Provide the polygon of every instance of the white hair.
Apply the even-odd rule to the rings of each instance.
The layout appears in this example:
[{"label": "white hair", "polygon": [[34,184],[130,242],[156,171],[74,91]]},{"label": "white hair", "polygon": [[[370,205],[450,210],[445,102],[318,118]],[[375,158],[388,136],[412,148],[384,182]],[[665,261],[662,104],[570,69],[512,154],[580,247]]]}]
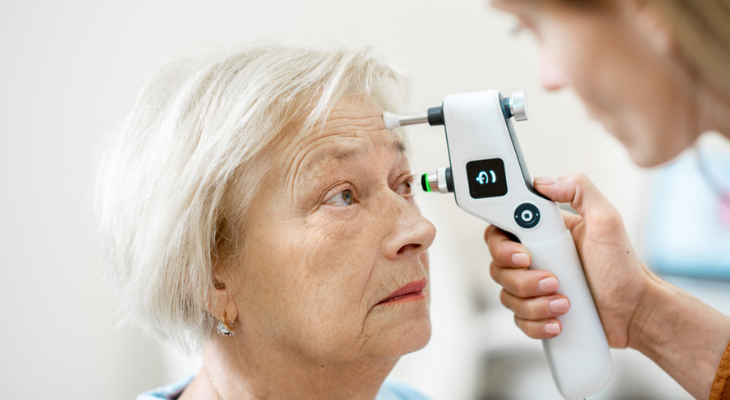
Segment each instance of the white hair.
[{"label": "white hair", "polygon": [[246,212],[261,180],[272,165],[267,149],[300,135],[309,134],[326,119],[332,107],[346,96],[366,96],[383,109],[398,109],[408,98],[408,81],[368,48],[331,47],[315,49],[276,45],[258,45],[240,48],[218,57],[181,61],[167,64],[147,81],[123,127],[112,137],[103,154],[96,183],[95,206],[105,244],[123,322],[131,322],[189,352],[196,351],[204,339],[213,332],[216,321],[205,309],[208,293],[216,286],[212,266],[242,251]]}]

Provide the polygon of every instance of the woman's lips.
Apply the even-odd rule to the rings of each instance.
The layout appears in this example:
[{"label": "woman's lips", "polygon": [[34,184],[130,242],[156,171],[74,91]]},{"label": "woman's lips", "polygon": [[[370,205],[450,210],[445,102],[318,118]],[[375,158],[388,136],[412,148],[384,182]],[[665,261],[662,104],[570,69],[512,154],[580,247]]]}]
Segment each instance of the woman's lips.
[{"label": "woman's lips", "polygon": [[426,286],[428,281],[427,278],[409,283],[395,291],[385,298],[381,300],[378,304],[389,303],[405,299],[408,299],[422,296],[425,297],[423,290]]}]

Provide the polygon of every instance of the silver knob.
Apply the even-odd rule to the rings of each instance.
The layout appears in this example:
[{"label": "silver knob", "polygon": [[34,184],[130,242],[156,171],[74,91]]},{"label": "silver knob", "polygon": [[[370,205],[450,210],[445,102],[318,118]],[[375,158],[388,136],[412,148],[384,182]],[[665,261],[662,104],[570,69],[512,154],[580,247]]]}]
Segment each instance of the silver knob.
[{"label": "silver knob", "polygon": [[513,92],[509,100],[510,110],[516,121],[524,121],[528,119],[528,102],[526,94],[524,91],[517,91]]},{"label": "silver knob", "polygon": [[426,192],[432,192],[437,191],[441,193],[448,193],[454,191],[453,182],[453,177],[450,168],[441,167],[435,172],[428,173],[421,176],[422,189]]}]

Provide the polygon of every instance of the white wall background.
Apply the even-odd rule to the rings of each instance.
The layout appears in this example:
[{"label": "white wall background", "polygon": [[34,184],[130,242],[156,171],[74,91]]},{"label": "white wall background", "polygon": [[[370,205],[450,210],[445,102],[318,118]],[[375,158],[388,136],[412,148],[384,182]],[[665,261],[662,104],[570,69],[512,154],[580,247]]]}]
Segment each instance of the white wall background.
[{"label": "white wall background", "polygon": [[[556,176],[579,170],[587,173],[622,212],[633,238],[639,239],[645,174],[632,167],[622,148],[588,117],[573,93],[547,94],[537,81],[536,50],[529,36],[512,37],[513,19],[494,11],[483,0],[377,0],[161,1],[65,1],[3,0],[0,4],[0,286],[0,399],[128,399],[142,391],[164,383],[192,368],[161,345],[134,330],[116,330],[110,291],[102,282],[103,270],[90,197],[94,158],[101,141],[128,112],[144,79],[162,60],[261,38],[305,44],[324,41],[372,45],[390,62],[415,73],[420,82],[412,105],[415,112],[440,103],[446,94],[495,88],[506,94],[522,89],[530,93],[532,120],[515,125],[533,176]],[[481,237],[486,224],[459,211],[450,196],[425,195],[419,200],[423,211],[440,229],[432,251],[433,340],[424,351],[404,358],[393,375],[407,381],[435,399],[470,399],[489,379],[477,374],[485,368],[480,349],[501,343],[539,352],[539,344],[520,336],[498,304],[497,290],[488,276],[489,255]],[[418,127],[411,130],[413,171],[420,172],[447,164],[444,135],[438,128]],[[524,383],[552,385],[542,369]],[[640,367],[654,368],[646,360]]]}]

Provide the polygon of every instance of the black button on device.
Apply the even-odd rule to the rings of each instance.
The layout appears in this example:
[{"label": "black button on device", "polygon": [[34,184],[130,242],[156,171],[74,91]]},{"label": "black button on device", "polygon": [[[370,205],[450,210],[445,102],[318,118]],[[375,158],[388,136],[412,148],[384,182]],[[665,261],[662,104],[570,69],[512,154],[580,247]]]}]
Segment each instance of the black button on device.
[{"label": "black button on device", "polygon": [[532,204],[528,203],[524,203],[516,208],[514,215],[515,220],[518,225],[523,228],[528,229],[535,227],[539,223],[540,219],[540,214],[538,208]]},{"label": "black button on device", "polygon": [[472,198],[478,199],[483,198],[497,197],[506,195],[508,191],[504,163],[502,159],[496,158],[494,159],[479,160],[468,162],[466,166],[470,194]]}]

